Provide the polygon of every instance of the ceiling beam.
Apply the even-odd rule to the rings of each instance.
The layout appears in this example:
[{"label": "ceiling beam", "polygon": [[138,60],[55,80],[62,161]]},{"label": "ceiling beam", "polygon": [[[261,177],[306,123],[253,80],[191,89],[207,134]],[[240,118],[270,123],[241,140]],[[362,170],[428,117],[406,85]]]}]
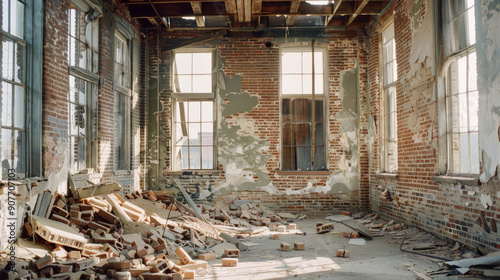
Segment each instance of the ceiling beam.
[{"label": "ceiling beam", "polygon": [[205,21],[204,16],[199,16],[202,15],[202,10],[201,3],[199,2],[190,2],[193,12],[193,13],[198,16],[195,16],[198,28],[199,27],[205,27]]},{"label": "ceiling beam", "polygon": [[363,0],[363,1],[356,10],[353,15],[351,15],[346,25],[347,26],[349,26],[354,20],[361,12],[366,5],[368,4],[369,0]]},{"label": "ceiling beam", "polygon": [[[301,0],[293,0],[291,1],[290,12],[292,14],[297,13],[300,5]],[[287,17],[287,26],[292,26],[294,23],[296,16],[295,16],[292,15]]]},{"label": "ceiling beam", "polygon": [[337,0],[334,2],[334,6],[333,9],[332,14],[326,17],[325,22],[325,26],[329,26],[328,25],[339,8],[343,1],[344,0]]},{"label": "ceiling beam", "polygon": [[237,16],[238,22],[242,23],[244,20],[244,0],[236,0],[237,4]]},{"label": "ceiling beam", "polygon": [[244,0],[244,22],[251,22],[252,16],[252,0]]}]

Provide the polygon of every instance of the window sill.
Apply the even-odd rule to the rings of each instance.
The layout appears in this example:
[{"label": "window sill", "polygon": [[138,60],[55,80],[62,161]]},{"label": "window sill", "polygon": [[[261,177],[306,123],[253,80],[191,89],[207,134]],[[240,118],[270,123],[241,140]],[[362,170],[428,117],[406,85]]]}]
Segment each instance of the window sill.
[{"label": "window sill", "polygon": [[395,180],[399,178],[399,175],[396,173],[378,173],[374,175],[376,176],[375,177],[379,179],[391,179]]},{"label": "window sill", "polygon": [[[221,175],[223,171],[219,170],[180,170],[178,171],[169,171],[165,172],[166,175],[173,176],[183,176],[210,175]],[[190,174],[182,174],[188,172],[192,173]]]},{"label": "window sill", "polygon": [[452,184],[459,183],[463,185],[474,186],[478,186],[482,185],[478,178],[471,177],[467,177],[451,176],[442,175],[440,176],[436,176],[431,179],[434,181],[440,183],[448,183]]},{"label": "window sill", "polygon": [[322,171],[288,171],[280,170],[275,174],[283,176],[291,175],[294,176],[315,176],[313,175],[326,176],[331,175],[331,171],[326,170]]}]

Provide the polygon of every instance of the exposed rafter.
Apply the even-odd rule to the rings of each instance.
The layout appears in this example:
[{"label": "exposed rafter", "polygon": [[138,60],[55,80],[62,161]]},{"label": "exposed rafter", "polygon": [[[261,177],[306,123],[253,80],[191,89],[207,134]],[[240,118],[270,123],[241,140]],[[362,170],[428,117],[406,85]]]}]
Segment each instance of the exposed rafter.
[{"label": "exposed rafter", "polygon": [[355,18],[360,14],[364,7],[368,4],[369,0],[363,0],[363,1],[358,7],[353,15],[351,15],[346,25],[348,26],[351,25]]},{"label": "exposed rafter", "polygon": [[[301,0],[292,0],[291,3],[290,10],[290,14],[293,14],[297,13],[300,5]],[[296,17],[295,15],[291,15],[287,17],[287,26],[292,26],[294,23]]]},{"label": "exposed rafter", "polygon": [[191,2],[191,6],[195,15],[198,28],[199,27],[205,27],[205,21],[204,16],[200,16],[202,15],[202,11],[201,4],[200,2]]},{"label": "exposed rafter", "polygon": [[328,25],[332,19],[339,8],[343,1],[344,0],[337,0],[334,2],[334,6],[333,9],[332,14],[326,17],[325,22],[325,26],[329,26]]},{"label": "exposed rafter", "polygon": [[244,0],[244,22],[251,22],[252,14],[252,0]]}]

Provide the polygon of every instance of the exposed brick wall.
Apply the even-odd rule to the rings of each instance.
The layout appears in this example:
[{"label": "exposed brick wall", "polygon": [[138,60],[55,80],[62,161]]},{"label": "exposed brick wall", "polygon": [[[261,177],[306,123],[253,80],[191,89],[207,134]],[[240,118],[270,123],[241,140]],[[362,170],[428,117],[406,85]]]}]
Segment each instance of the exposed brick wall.
[{"label": "exposed brick wall", "polygon": [[[397,102],[398,134],[398,178],[376,175],[381,170],[380,137],[380,122],[384,120],[379,115],[382,97],[379,91],[381,79],[378,75],[379,71],[379,30],[370,30],[369,43],[369,59],[368,64],[370,91],[370,112],[377,120],[376,131],[370,157],[370,205],[372,209],[406,221],[421,228],[448,238],[476,246],[500,249],[500,235],[492,230],[489,234],[477,221],[482,214],[485,218],[488,226],[500,219],[500,213],[496,205],[484,207],[480,198],[490,197],[494,203],[499,199],[496,187],[499,183],[498,178],[480,186],[468,186],[463,183],[437,183],[432,179],[439,174],[438,129],[438,116],[443,112],[437,112],[436,95],[442,94],[436,86],[436,80],[443,77],[434,75],[426,63],[411,60],[412,51],[418,46],[412,46],[413,36],[426,16],[433,16],[429,12],[432,7],[426,6],[431,1],[422,1],[418,15],[412,14],[412,1],[401,0],[396,1],[392,9],[386,14],[387,18],[394,11],[396,54],[398,65]],[[386,200],[379,196],[385,189],[389,190],[392,199]],[[428,40],[433,40],[434,35],[430,32]]]},{"label": "exposed brick wall", "polygon": [[[226,117],[225,121],[231,125],[237,125],[237,119],[242,118],[251,122],[254,128],[253,133],[260,140],[264,140],[268,145],[262,152],[262,157],[269,157],[265,165],[266,171],[272,184],[279,192],[300,191],[310,184],[314,187],[325,186],[334,172],[340,172],[339,165],[344,156],[344,149],[339,139],[342,133],[341,122],[335,119],[335,115],[342,110],[341,85],[340,72],[359,66],[359,90],[363,100],[367,99],[365,94],[367,81],[367,53],[365,40],[356,38],[331,38],[327,44],[318,42],[318,46],[327,47],[328,83],[328,133],[329,148],[327,158],[330,172],[309,174],[299,173],[279,172],[280,160],[280,129],[279,92],[280,88],[279,49],[274,38],[222,38],[221,42],[209,46],[216,48],[223,62],[223,72],[229,77],[240,74],[242,90],[258,97],[258,104],[249,112],[240,113]],[[362,196],[361,200],[357,190],[343,194],[325,194],[281,195],[270,195],[264,192],[232,192],[232,195],[257,199],[268,206],[289,211],[331,209],[368,207],[368,176],[364,175],[360,183]],[[171,51],[160,51],[160,58],[157,57],[156,42],[156,31],[151,30],[148,34],[149,44],[149,76],[156,79],[157,75],[156,70],[160,61],[160,79],[164,79],[161,91],[161,99],[162,110],[159,116],[161,131],[166,134],[161,136],[163,149],[161,155],[162,172],[167,179],[177,175],[171,171],[170,146],[171,99],[169,87],[170,75]],[[360,172],[368,174],[367,145],[363,144],[359,151]],[[216,186],[224,181],[225,175],[222,173],[209,180]],[[162,33],[160,44],[160,49],[169,43],[170,34]],[[196,184],[200,181],[185,179],[185,185],[191,186],[193,192],[198,191]],[[359,120],[364,128],[363,135],[367,134],[365,115]],[[265,47],[266,42],[274,43],[271,48]],[[224,196],[215,199],[228,199]],[[219,169],[224,172],[223,167],[219,165]],[[148,151],[155,150],[148,147]]]}]

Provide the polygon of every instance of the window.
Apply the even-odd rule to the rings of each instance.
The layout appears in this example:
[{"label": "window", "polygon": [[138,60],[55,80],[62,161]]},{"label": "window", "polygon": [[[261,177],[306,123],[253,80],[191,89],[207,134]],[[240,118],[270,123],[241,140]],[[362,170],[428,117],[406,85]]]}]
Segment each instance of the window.
[{"label": "window", "polygon": [[[98,24],[97,20],[92,21],[87,23],[85,19],[87,16],[84,12],[78,8],[69,8],[68,13],[69,26],[68,39],[69,89],[68,99],[69,113],[69,139],[70,151],[69,155],[70,171],[75,172],[88,168],[96,167],[97,117],[97,88],[98,78],[97,74],[98,44]],[[90,8],[89,12],[93,12]]]},{"label": "window", "polygon": [[449,10],[445,14],[444,29],[452,32],[447,41],[451,47],[449,56],[451,61],[446,73],[445,82],[446,123],[448,154],[448,173],[455,175],[479,174],[480,165],[478,131],[478,104],[479,100],[477,86],[476,52],[474,47],[475,39],[474,0],[465,1],[445,1],[445,8],[448,4]]},{"label": "window", "polygon": [[129,170],[131,166],[131,158],[130,154],[131,148],[131,89],[131,71],[130,40],[126,38],[117,32],[115,36],[115,55],[114,64],[115,82],[114,86],[116,91],[117,103],[117,109],[115,118],[117,122],[116,144],[117,148],[117,168],[120,170]]},{"label": "window", "polygon": [[174,170],[197,169],[214,169],[215,167],[214,109],[214,102],[213,79],[212,73],[213,65],[213,52],[210,50],[195,50],[191,51],[183,51],[175,52],[173,65],[174,105],[174,144],[173,155],[174,162],[172,167]]},{"label": "window", "polygon": [[397,71],[397,67],[394,32],[394,23],[391,23],[382,33],[382,64],[383,87],[382,91],[384,97],[383,102],[384,106],[382,108],[384,124],[382,145],[383,165],[384,172],[395,172],[398,168],[397,131],[397,97],[396,93]]},{"label": "window", "polygon": [[325,146],[325,134],[324,110],[325,106],[324,63],[325,51],[322,49],[314,51],[314,62],[311,47],[302,48],[286,48],[281,50],[281,127],[281,151],[281,169],[301,171],[326,169]]},{"label": "window", "polygon": [[26,173],[26,128],[25,124],[26,106],[26,43],[24,39],[24,20],[26,5],[20,1],[9,1],[3,0],[3,24],[2,28],[3,32],[2,53],[2,120],[2,172],[4,179],[8,173],[8,169],[15,169],[17,174],[21,175]]}]

